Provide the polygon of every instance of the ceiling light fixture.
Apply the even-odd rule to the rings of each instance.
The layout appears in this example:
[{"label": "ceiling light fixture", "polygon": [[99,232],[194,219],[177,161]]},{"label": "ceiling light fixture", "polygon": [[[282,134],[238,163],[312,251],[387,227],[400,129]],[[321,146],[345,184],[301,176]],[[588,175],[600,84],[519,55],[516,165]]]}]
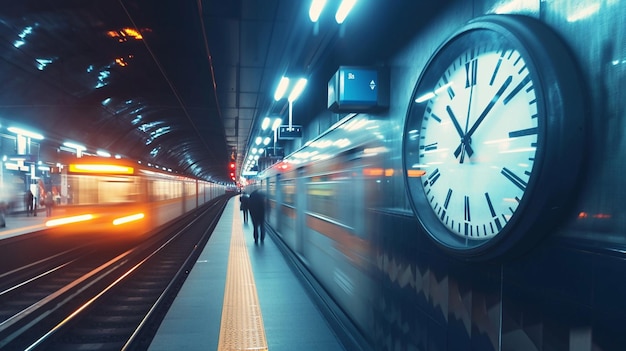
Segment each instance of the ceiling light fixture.
[{"label": "ceiling light fixture", "polygon": [[283,76],[281,79],[277,88],[274,95],[274,100],[277,101],[281,99],[282,99],[286,92],[289,85],[289,78]]},{"label": "ceiling light fixture", "polygon": [[38,133],[33,132],[19,128],[15,127],[8,127],[7,130],[18,135],[20,135],[31,138],[32,139],[40,140],[44,139],[44,136]]},{"label": "ceiling light fixture", "polygon": [[291,103],[295,101],[300,95],[306,86],[307,82],[307,79],[301,77],[295,85],[288,97],[288,101]]},{"label": "ceiling light fixture", "polygon": [[315,23],[318,21],[322,11],[325,6],[327,1],[325,0],[313,0],[311,4],[311,6],[309,10],[309,17],[311,21],[311,22]]},{"label": "ceiling light fixture", "polygon": [[262,127],[261,125],[262,130],[266,130],[269,126],[271,119],[269,117],[265,117],[262,122]]},{"label": "ceiling light fixture", "polygon": [[335,19],[338,24],[342,24],[354,6],[356,4],[357,0],[343,0],[340,5],[336,13],[335,18]]}]

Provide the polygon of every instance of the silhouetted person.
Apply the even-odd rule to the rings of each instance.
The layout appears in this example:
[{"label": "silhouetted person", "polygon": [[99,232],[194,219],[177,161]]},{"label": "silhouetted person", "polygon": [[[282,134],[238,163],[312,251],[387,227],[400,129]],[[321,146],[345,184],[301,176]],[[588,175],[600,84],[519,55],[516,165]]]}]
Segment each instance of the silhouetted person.
[{"label": "silhouetted person", "polygon": [[8,207],[8,203],[3,199],[1,200],[0,201],[0,227],[6,227],[6,216]]},{"label": "silhouetted person", "polygon": [[265,197],[263,193],[258,190],[254,190],[250,195],[248,201],[248,207],[252,221],[254,227],[253,232],[255,243],[257,243],[260,235],[261,242],[264,242],[265,232],[264,222],[265,214]]},{"label": "silhouetted person", "polygon": [[52,215],[52,207],[53,207],[55,203],[54,198],[51,192],[49,191],[45,194],[44,201],[44,205],[46,209],[46,216],[49,217]]},{"label": "silhouetted person", "polygon": [[248,209],[249,203],[248,205],[249,199],[249,195],[245,193],[242,193],[240,197],[240,210],[243,211],[243,219],[244,223],[248,223]]},{"label": "silhouetted person", "polygon": [[34,203],[35,199],[33,194],[31,190],[28,190],[25,194],[25,198],[24,198],[27,215],[28,216],[30,216],[31,213],[33,213]]}]

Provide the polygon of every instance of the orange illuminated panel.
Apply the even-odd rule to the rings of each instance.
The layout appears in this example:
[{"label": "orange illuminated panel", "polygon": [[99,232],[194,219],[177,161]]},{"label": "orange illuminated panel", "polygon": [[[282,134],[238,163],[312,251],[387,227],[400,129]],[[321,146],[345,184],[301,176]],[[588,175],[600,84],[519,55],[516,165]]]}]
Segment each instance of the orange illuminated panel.
[{"label": "orange illuminated panel", "polygon": [[133,39],[139,40],[143,39],[143,38],[140,32],[132,28],[128,28],[128,27],[123,29],[123,34],[135,38]]},{"label": "orange illuminated panel", "polygon": [[384,170],[381,168],[364,168],[363,170],[363,174],[366,176],[375,177],[379,177],[383,175],[384,174]]},{"label": "orange illuminated panel", "polygon": [[407,173],[408,177],[421,177],[427,173],[423,170],[417,170],[409,169],[411,170],[407,170]]},{"label": "orange illuminated panel", "polygon": [[126,67],[128,64],[123,57],[119,57],[121,58],[116,58],[115,61],[118,65],[122,67]]},{"label": "orange illuminated panel", "polygon": [[128,37],[133,38],[137,40],[141,40],[144,38],[143,37],[139,31],[135,29],[126,27],[118,31],[113,30],[107,31],[106,35],[112,38],[118,38],[118,42],[122,42],[126,41]]},{"label": "orange illuminated panel", "polygon": [[69,217],[55,219],[47,221],[45,224],[48,227],[63,225],[80,222],[88,221],[93,219],[95,217],[91,214],[83,214],[85,215],[81,215]]},{"label": "orange illuminated panel", "polygon": [[69,164],[69,172],[76,173],[86,173],[111,174],[134,174],[134,167],[121,165],[103,164]]},{"label": "orange illuminated panel", "polygon": [[142,219],[145,217],[144,213],[137,213],[139,214],[135,214],[123,217],[117,218],[112,221],[113,225],[119,225],[124,224]]}]

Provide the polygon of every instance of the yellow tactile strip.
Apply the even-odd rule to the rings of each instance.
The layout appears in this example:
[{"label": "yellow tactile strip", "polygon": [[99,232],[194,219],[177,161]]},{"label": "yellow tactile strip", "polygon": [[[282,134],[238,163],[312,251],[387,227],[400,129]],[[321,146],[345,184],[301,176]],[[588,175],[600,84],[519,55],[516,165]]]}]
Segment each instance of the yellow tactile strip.
[{"label": "yellow tactile strip", "polygon": [[221,323],[218,350],[222,351],[239,350],[268,350],[260,307],[250,261],[244,237],[240,214],[237,206],[233,206],[234,210],[231,241],[229,255]]}]

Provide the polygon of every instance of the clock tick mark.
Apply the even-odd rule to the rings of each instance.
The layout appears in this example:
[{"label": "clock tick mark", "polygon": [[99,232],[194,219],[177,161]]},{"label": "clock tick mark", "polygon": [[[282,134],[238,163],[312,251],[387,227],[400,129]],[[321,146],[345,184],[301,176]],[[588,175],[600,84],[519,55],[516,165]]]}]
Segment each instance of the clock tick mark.
[{"label": "clock tick mark", "polygon": [[536,127],[532,128],[531,128],[520,130],[509,132],[509,138],[522,137],[524,136],[535,135],[538,133],[538,128]]},{"label": "clock tick mark", "polygon": [[527,183],[514,173],[506,167],[501,170],[501,174],[505,176],[508,179],[516,186],[523,191],[525,191],[527,184]]}]

